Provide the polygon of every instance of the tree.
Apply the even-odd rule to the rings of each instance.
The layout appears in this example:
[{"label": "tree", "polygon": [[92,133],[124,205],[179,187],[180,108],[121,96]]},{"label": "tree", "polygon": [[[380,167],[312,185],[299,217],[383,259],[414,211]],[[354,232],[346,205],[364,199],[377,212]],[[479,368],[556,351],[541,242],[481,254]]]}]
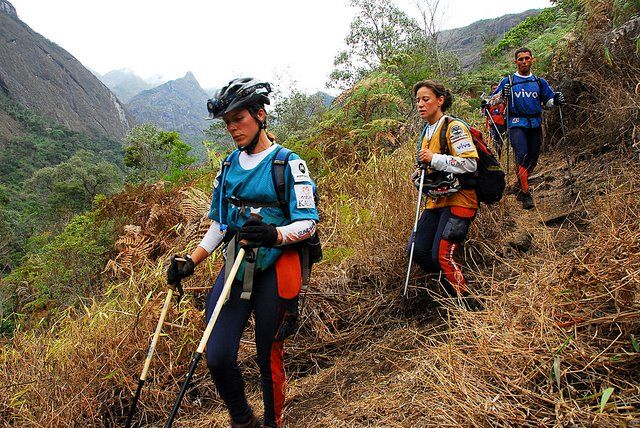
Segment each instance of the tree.
[{"label": "tree", "polygon": [[226,124],[221,120],[213,120],[208,129],[204,131],[206,139],[209,143],[208,144],[217,154],[221,153],[225,153],[236,147],[235,143],[226,129]]},{"label": "tree", "polygon": [[275,107],[271,129],[278,138],[278,140],[284,142],[293,138],[301,139],[306,137],[309,132],[319,121],[322,115],[327,109],[323,94],[319,93],[312,95],[308,95],[296,89],[289,96],[279,101]]},{"label": "tree", "polygon": [[315,132],[312,141],[313,146],[322,151],[325,159],[357,168],[360,165],[365,163],[374,155],[394,150],[400,145],[399,135],[405,123],[409,105],[405,100],[403,82],[393,74],[381,71],[374,71],[338,97],[334,102],[334,108],[324,115]]},{"label": "tree", "polygon": [[415,45],[421,36],[421,30],[416,21],[408,17],[405,12],[387,0],[351,0],[350,4],[359,10],[351,24],[349,33],[345,40],[348,49],[339,53],[334,60],[335,69],[330,76],[329,86],[345,89],[349,87],[382,64],[398,50],[405,50]]},{"label": "tree", "polygon": [[132,170],[126,180],[133,182],[140,182],[156,180],[163,178],[173,180],[182,175],[185,168],[195,162],[196,158],[187,154],[192,148],[180,139],[179,134],[174,131],[163,131],[154,125],[149,123],[134,127],[125,139],[125,151],[124,164]]},{"label": "tree", "polygon": [[44,219],[55,223],[67,220],[74,215],[90,209],[94,198],[101,193],[107,195],[117,191],[121,183],[121,173],[113,164],[96,158],[90,151],[80,150],[73,155],[69,160],[52,167],[46,167],[36,171],[26,183],[25,188],[34,209],[44,215]]},{"label": "tree", "polygon": [[441,0],[414,0],[414,3],[421,17],[422,23],[423,42],[426,53],[433,56],[433,61],[437,66],[437,70],[439,77],[447,74],[446,64],[448,63],[444,49],[438,45],[438,37],[441,30],[441,24],[444,18],[445,12],[441,4]]}]

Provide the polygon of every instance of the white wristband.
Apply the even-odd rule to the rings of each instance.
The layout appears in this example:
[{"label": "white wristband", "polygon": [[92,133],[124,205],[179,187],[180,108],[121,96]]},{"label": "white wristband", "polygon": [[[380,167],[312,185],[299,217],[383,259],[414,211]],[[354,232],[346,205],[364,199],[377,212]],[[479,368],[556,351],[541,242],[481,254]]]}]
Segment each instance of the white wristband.
[{"label": "white wristband", "polygon": [[302,241],[312,236],[316,228],[316,223],[312,220],[299,220],[288,225],[277,227],[277,229],[280,233],[282,237],[282,241],[280,245],[287,245]]},{"label": "white wristband", "polygon": [[212,221],[212,223],[202,240],[199,246],[206,250],[209,255],[220,245],[227,231],[220,231],[220,225],[217,221]]}]

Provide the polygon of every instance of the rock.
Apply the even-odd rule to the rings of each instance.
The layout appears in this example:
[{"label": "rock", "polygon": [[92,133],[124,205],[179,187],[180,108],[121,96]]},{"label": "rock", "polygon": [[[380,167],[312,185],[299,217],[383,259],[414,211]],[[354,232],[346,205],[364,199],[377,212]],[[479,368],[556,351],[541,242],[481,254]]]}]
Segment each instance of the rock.
[{"label": "rock", "polygon": [[35,32],[18,18],[14,8],[5,0],[0,0],[0,90],[21,105],[73,130],[92,136],[108,137],[112,139],[122,139],[130,128],[130,118],[116,97],[96,77],[68,52]]},{"label": "rock", "polygon": [[516,249],[518,251],[523,252],[527,252],[531,248],[532,242],[533,237],[531,233],[527,231],[518,231],[509,238],[508,245],[512,248]]},{"label": "rock", "polygon": [[583,209],[570,209],[572,210],[565,211],[558,213],[552,214],[542,219],[542,223],[546,226],[556,226],[561,224],[570,217],[574,222],[581,221],[586,214]]},{"label": "rock", "polygon": [[209,127],[209,122],[205,119],[208,115],[206,103],[210,96],[203,90],[193,74],[189,72],[182,78],[170,81],[151,89],[142,92],[132,98],[127,105],[128,110],[138,123],[153,123],[166,131],[176,131],[186,140],[202,139],[202,131]]}]

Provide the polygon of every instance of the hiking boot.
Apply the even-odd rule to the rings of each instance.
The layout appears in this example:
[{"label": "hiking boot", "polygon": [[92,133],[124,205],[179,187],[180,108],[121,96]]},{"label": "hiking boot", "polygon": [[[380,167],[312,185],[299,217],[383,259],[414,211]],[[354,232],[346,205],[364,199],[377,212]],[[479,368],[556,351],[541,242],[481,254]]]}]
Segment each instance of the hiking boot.
[{"label": "hiking boot", "polygon": [[535,206],[533,198],[531,194],[532,193],[523,193],[522,199],[521,200],[523,209],[528,210],[533,209]]},{"label": "hiking boot", "polygon": [[505,190],[506,194],[511,194],[518,195],[521,191],[520,186],[518,183],[514,183],[514,184],[507,186],[506,186]]},{"label": "hiking boot", "polygon": [[250,419],[246,422],[244,423],[240,423],[234,422],[232,419],[231,424],[231,428],[262,428],[262,424],[261,423],[255,415],[252,415]]}]

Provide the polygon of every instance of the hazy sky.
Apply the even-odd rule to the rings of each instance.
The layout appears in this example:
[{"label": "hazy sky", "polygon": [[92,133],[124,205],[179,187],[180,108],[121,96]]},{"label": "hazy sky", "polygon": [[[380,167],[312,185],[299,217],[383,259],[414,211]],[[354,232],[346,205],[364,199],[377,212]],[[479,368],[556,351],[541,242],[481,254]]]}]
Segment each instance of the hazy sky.
[{"label": "hazy sky", "polygon": [[[297,82],[297,88],[311,92],[323,89],[333,66],[333,58],[344,46],[344,39],[355,11],[347,5],[347,0],[253,0],[219,1],[114,0],[106,1],[76,0],[9,0],[17,10],[18,16],[34,30],[66,49],[87,67],[103,74],[114,69],[129,68],[142,77],[161,76],[166,80],[182,77],[187,71],[192,71],[203,87],[220,87],[231,78],[242,75],[283,82]],[[478,20],[550,5],[549,0],[440,0],[446,12],[441,29],[461,27]],[[415,0],[396,0],[397,4],[410,15],[416,16]]]}]

